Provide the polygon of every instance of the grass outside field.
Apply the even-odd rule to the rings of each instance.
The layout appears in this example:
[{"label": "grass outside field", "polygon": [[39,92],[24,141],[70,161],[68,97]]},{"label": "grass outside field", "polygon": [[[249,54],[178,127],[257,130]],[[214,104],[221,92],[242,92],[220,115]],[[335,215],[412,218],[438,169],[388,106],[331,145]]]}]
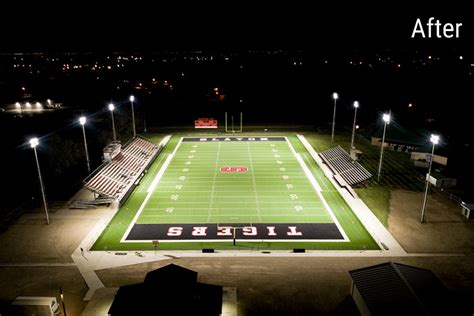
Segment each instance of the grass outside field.
[{"label": "grass outside field", "polygon": [[[381,179],[380,183],[377,183],[377,175],[380,153],[380,147],[371,145],[369,141],[361,136],[355,138],[355,147],[363,152],[361,161],[360,162],[373,176],[367,188],[360,188],[354,189],[359,196],[385,226],[388,227],[389,207],[390,192],[394,189],[402,189],[412,191],[422,191],[424,186],[423,182],[419,180],[419,174],[415,169],[409,158],[409,153],[399,152],[388,150],[384,151]],[[320,152],[339,145],[348,152],[350,151],[351,134],[339,131],[335,136],[333,144],[330,134],[303,133],[307,139],[316,151]]]},{"label": "grass outside field", "polygon": [[[205,143],[183,142],[136,223],[282,223],[313,222],[320,223],[333,222],[305,175],[286,142],[261,143],[257,142],[227,143]],[[351,242],[238,242],[236,247],[230,242],[162,242],[159,249],[199,249],[204,248],[227,249],[259,249],[264,250],[302,248],[311,249],[380,249],[314,161],[295,135],[288,135],[288,139],[296,152],[300,154],[304,162],[322,188],[322,195],[331,207],[335,215]],[[94,250],[154,250],[153,243],[147,242],[120,243],[120,241],[147,194],[147,190],[158,172],[167,156],[172,153],[181,137],[187,135],[174,135],[136,189],[120,209],[91,249]],[[221,166],[247,166],[250,170],[241,174],[230,174],[218,172]],[[282,167],[275,163],[279,160],[284,161],[285,169],[279,174],[274,171]],[[187,162],[188,170],[182,173]],[[291,197],[290,190],[297,196]],[[159,142],[159,136],[153,140]],[[286,185],[291,184],[290,189]]]}]

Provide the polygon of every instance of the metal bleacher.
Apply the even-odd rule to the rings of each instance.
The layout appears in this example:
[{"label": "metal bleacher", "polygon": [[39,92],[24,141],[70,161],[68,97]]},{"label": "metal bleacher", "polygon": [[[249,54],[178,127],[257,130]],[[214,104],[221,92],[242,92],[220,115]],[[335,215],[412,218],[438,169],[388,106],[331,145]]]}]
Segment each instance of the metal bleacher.
[{"label": "metal bleacher", "polygon": [[329,167],[335,175],[336,181],[340,177],[348,184],[351,186],[360,184],[365,182],[372,177],[371,173],[370,173],[362,166],[356,161],[351,158],[350,155],[339,146],[337,146],[320,153],[320,155],[323,160]]},{"label": "metal bleacher", "polygon": [[163,145],[158,145],[139,137],[135,137],[111,160],[103,163],[99,168],[84,181],[84,186],[91,191],[100,195],[108,197],[116,200],[120,200],[124,197],[146,168],[155,158],[160,151]]}]

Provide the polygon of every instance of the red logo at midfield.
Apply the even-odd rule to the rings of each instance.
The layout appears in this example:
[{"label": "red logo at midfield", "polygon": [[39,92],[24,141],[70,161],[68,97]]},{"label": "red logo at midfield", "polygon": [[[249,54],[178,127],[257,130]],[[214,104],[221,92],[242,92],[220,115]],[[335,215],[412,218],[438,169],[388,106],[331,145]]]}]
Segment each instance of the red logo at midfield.
[{"label": "red logo at midfield", "polygon": [[249,171],[247,167],[241,167],[227,166],[225,167],[221,167],[220,170],[221,173],[241,173]]}]

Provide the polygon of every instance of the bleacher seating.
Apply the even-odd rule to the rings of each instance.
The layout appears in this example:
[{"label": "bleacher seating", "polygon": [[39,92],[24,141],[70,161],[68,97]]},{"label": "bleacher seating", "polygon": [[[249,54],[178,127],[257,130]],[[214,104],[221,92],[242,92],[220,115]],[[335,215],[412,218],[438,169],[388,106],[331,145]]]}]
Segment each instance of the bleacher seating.
[{"label": "bleacher seating", "polygon": [[347,182],[350,186],[355,185],[366,182],[372,175],[363,167],[356,161],[351,158],[350,155],[339,146],[327,150],[319,154],[323,160],[330,168],[336,176],[338,175]]},{"label": "bleacher seating", "polygon": [[161,146],[138,137],[136,137],[122,149],[120,153],[115,156],[111,161],[106,162],[99,167],[98,170],[85,180],[85,187],[94,192],[101,195],[120,200],[144,170],[159,152]]}]

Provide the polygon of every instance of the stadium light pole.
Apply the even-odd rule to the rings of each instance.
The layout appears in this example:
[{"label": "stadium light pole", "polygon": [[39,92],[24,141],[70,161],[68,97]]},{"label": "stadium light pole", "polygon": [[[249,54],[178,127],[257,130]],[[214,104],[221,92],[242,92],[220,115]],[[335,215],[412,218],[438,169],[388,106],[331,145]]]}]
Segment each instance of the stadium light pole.
[{"label": "stadium light pole", "polygon": [[113,113],[114,109],[114,104],[112,103],[111,102],[108,106],[109,112],[110,110],[112,121],[113,135],[113,139],[115,142],[116,138],[116,134],[114,121],[114,117]]},{"label": "stadium light pole", "polygon": [[47,224],[49,225],[49,218],[47,204],[45,194],[40,168],[36,147],[39,143],[38,137],[37,139],[36,137],[29,140],[30,144],[34,151],[37,166],[39,179],[41,189],[42,193],[43,202],[45,211]]},{"label": "stadium light pole", "polygon": [[354,117],[352,133],[351,144],[351,149],[355,148],[354,147],[354,139],[355,135],[356,121],[357,110],[359,106],[359,102],[357,101],[355,101],[353,105],[354,105],[355,112],[354,113]]},{"label": "stadium light pole", "polygon": [[338,97],[338,95],[335,91],[333,94],[334,105],[333,114],[332,131],[331,141],[334,142],[334,136],[335,126],[336,108],[336,104]]},{"label": "stadium light pole", "polygon": [[83,116],[79,118],[79,122],[82,127],[84,142],[85,152],[86,156],[87,168],[89,175],[91,171],[90,166],[90,162],[88,152],[86,137],[85,129],[85,125],[86,121],[87,121],[85,116]]},{"label": "stadium light pole", "polygon": [[378,169],[378,180],[376,181],[380,182],[380,178],[382,165],[383,153],[384,143],[385,139],[386,127],[390,122],[390,114],[383,114],[383,116],[382,118],[384,122],[384,126],[382,140],[380,156],[379,164]]},{"label": "stadium light pole", "polygon": [[439,140],[439,136],[437,135],[432,134],[430,140],[432,143],[432,151],[431,153],[429,167],[428,172],[426,176],[426,183],[424,197],[421,213],[421,218],[420,222],[423,223],[425,222],[425,211],[429,186],[429,182],[432,165],[433,158],[434,154],[435,145],[438,144]]},{"label": "stadium light pole", "polygon": [[134,102],[135,98],[132,94],[129,99],[131,103],[132,119],[133,132],[133,136],[136,137],[136,129],[135,125],[134,108]]}]

